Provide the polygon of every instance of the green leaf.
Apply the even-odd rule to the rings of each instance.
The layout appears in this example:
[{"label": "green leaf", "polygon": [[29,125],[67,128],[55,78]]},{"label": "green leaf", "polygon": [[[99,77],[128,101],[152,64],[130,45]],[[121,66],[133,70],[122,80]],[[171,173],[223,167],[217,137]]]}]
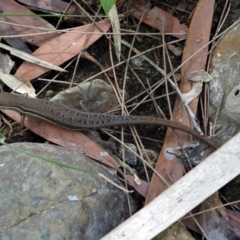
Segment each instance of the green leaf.
[{"label": "green leaf", "polygon": [[106,14],[107,16],[109,12],[112,7],[116,2],[116,0],[100,0],[101,5],[104,10],[104,11]]}]

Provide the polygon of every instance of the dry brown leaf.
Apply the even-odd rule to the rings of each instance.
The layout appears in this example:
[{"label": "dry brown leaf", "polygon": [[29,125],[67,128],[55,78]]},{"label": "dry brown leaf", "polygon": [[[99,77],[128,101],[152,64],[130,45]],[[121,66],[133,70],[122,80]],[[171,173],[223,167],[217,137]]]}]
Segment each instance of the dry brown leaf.
[{"label": "dry brown leaf", "polygon": [[18,0],[18,2],[20,2],[26,5],[28,5],[35,8],[41,9],[46,11],[57,12],[64,12],[68,5],[68,3],[60,0],[47,0],[49,1],[41,0],[36,1],[28,0]]},{"label": "dry brown leaf", "polygon": [[[2,14],[17,14],[18,16],[9,16],[5,16],[6,21],[12,26],[19,35],[25,35],[20,37],[25,41],[23,42],[29,42],[37,46],[39,46],[43,44],[53,38],[57,36],[58,36],[58,34],[53,26],[43,19],[39,17],[36,16],[36,14],[29,10],[25,7],[19,4],[13,0],[1,0],[0,9],[1,12],[2,10]],[[19,16],[19,15],[19,14],[24,15],[33,15],[31,16]],[[4,35],[5,37],[5,33],[1,32],[2,37]],[[47,34],[42,34],[45,33]]]},{"label": "dry brown leaf", "polygon": [[105,67],[96,59],[90,54],[86,51],[83,51],[81,56],[86,59],[97,65],[101,70],[105,70]]},{"label": "dry brown leaf", "polygon": [[[210,31],[212,22],[213,12],[215,1],[213,0],[210,1],[206,0],[200,0],[197,6],[194,14],[192,20],[188,33],[186,44],[183,55],[182,62],[183,62],[190,57],[205,45],[208,43],[210,36]],[[183,174],[183,169],[180,162],[178,160],[174,161],[169,161],[165,159],[164,152],[167,148],[176,146],[176,142],[175,137],[171,129],[168,129],[165,138],[164,144],[158,159],[155,170],[162,175],[165,180],[170,184],[177,181]],[[207,56],[207,52],[208,48],[206,46],[202,51],[191,58],[191,60],[184,64],[181,70],[181,79],[180,88],[183,93],[187,92],[191,90],[192,84],[188,79],[189,73],[193,71],[204,70],[206,62]],[[167,188],[166,184],[154,174],[153,175],[146,200],[146,204],[152,200]],[[180,100],[177,98],[174,109],[173,116],[173,120],[177,121],[181,121],[181,123],[188,125],[188,117]],[[175,131],[178,137],[179,141],[183,144],[189,141],[189,135],[183,132]],[[198,99],[194,99],[190,105],[193,113],[196,113],[198,101]]]},{"label": "dry brown leaf", "polygon": [[136,8],[135,4],[132,6],[134,9],[132,13],[135,18],[140,19],[144,11],[146,13],[142,19],[142,21],[152,27],[161,31],[163,30],[163,32],[171,35],[177,38],[185,38],[188,31],[188,27],[184,24],[180,24],[178,19],[173,16],[169,13],[157,7],[152,8],[154,9],[148,9],[146,12],[146,3],[144,2],[145,3],[140,3],[141,5]]},{"label": "dry brown leaf", "polygon": [[[9,44],[12,47],[21,51],[31,54],[32,52],[29,48],[23,41],[20,37],[15,37],[13,38],[4,38],[5,42]],[[6,18],[2,16],[1,18],[0,16],[0,29],[1,35],[7,35],[16,36],[18,35],[14,28],[10,25],[5,23],[6,22]]]},{"label": "dry brown leaf", "polygon": [[[86,25],[85,26],[77,27],[70,31],[55,38],[43,45],[35,51],[32,55],[58,66],[75,56],[86,49],[101,37],[104,33],[108,31],[110,27],[109,21],[101,21],[96,23],[97,25],[92,26],[92,24]],[[15,74],[17,76],[24,76],[26,79],[30,80],[34,79],[45,73],[49,71],[49,69],[44,68],[31,63],[23,63],[19,68]],[[89,31],[91,33],[85,33]],[[99,27],[101,30],[100,32]]]}]

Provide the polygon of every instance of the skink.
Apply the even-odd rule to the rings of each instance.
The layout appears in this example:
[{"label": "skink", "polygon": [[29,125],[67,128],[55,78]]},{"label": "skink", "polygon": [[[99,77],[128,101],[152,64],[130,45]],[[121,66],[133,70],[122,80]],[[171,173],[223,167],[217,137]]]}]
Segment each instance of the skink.
[{"label": "skink", "polygon": [[215,149],[217,149],[217,145],[206,137],[199,134],[194,130],[178,122],[167,120],[162,118],[146,116],[130,116],[112,115],[96,113],[87,113],[74,109],[62,104],[46,100],[29,98],[20,95],[16,95],[8,93],[2,92],[0,95],[0,109],[7,109],[16,111],[22,114],[44,120],[68,129],[74,130],[89,129],[94,129],[98,128],[114,126],[119,125],[159,125],[176,129],[186,132],[194,136],[203,141]]}]

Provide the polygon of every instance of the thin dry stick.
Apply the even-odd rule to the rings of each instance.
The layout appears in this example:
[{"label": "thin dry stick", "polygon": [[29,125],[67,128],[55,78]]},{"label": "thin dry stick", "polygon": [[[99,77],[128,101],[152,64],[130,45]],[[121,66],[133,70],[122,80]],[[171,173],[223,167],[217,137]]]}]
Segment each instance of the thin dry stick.
[{"label": "thin dry stick", "polygon": [[[89,16],[85,10],[81,7],[79,3],[78,3],[74,0],[73,0],[76,5],[83,11],[87,14],[92,21],[92,25],[89,27],[89,31],[91,32],[94,27],[96,24],[97,16],[101,8],[100,5],[98,9],[98,10],[93,19]],[[83,51],[80,51],[80,52],[77,57],[77,61],[76,61],[74,69],[71,80],[71,83],[69,87],[72,87],[75,77],[77,68],[78,65]],[[84,41],[84,43],[82,49],[84,50],[86,47],[88,41],[91,35],[90,33],[89,34],[88,33]],[[102,32],[100,28],[98,26],[98,29]]]},{"label": "thin dry stick", "polygon": [[[162,16],[161,21],[161,27],[160,27],[162,35],[162,42],[163,46],[162,51],[163,57],[164,69],[167,69],[166,64],[166,57],[165,53],[166,49],[166,45],[164,35],[164,29],[165,23],[164,25],[165,20]],[[171,118],[172,120],[172,111],[169,97],[168,84],[166,73],[165,75],[164,73],[165,87],[167,95],[167,97],[168,107]]]},{"label": "thin dry stick", "polygon": [[[51,81],[49,82],[38,92],[37,96],[39,96],[51,83]],[[67,69],[75,60],[75,58],[69,62],[64,68],[65,69]],[[61,73],[57,73],[52,79],[53,80],[57,78],[60,74]],[[68,82],[67,84],[69,84]]]},{"label": "thin dry stick", "polygon": [[68,5],[64,11],[61,15],[61,16],[58,21],[56,25],[56,30],[58,28],[66,12],[67,12],[71,5],[73,1],[74,0],[71,0],[68,4]]},{"label": "thin dry stick", "polygon": [[[65,82],[62,80],[56,80],[44,78],[38,78],[39,81],[47,82],[58,83],[65,85],[69,85],[69,82]],[[79,83],[73,83],[74,87],[75,86],[79,85]]]},{"label": "thin dry stick", "polygon": [[[124,60],[120,62],[111,67],[108,68],[90,77],[83,81],[86,82],[84,81],[89,81],[108,71],[113,69],[114,66],[114,68],[120,66],[121,66],[121,65],[126,63],[126,60]],[[161,47],[163,46],[161,45],[158,46],[154,47],[146,50],[142,52],[141,51],[139,55],[137,55],[130,57],[130,61],[131,60],[145,54]],[[174,41],[173,41],[167,44],[172,44],[183,40],[176,40]],[[124,45],[123,39],[122,42]]]},{"label": "thin dry stick", "polygon": [[[147,78],[146,82],[147,81],[149,89],[151,90],[151,92],[150,96],[152,101],[153,101],[156,111],[157,112],[159,113],[160,111],[160,115],[165,118],[166,118],[165,114],[164,113],[157,103],[156,100],[158,98],[154,97],[153,96],[153,90],[152,90],[149,82]],[[167,95],[168,94],[164,95],[167,96]]]},{"label": "thin dry stick", "polygon": [[[167,75],[166,76],[165,71],[160,68],[154,63],[149,59],[146,57],[145,56],[144,60],[148,61],[154,68],[162,74],[163,74],[164,78],[168,79],[168,80],[171,84],[177,91],[177,92],[179,95],[181,100],[183,101],[184,105],[188,112],[190,117],[192,118],[192,123],[193,121],[194,126],[198,132],[202,135],[203,135],[203,133],[200,127],[197,122],[197,120],[195,116],[192,112],[190,108],[186,102],[185,103],[184,98],[180,90],[177,86],[177,85],[173,83],[169,76],[171,73],[171,75],[175,73],[176,71],[176,70]],[[192,56],[194,56],[193,54]]]},{"label": "thin dry stick", "polygon": [[[205,133],[207,133],[208,120],[209,120],[208,112],[209,101],[209,88],[205,87],[204,90],[204,104],[202,112],[203,113],[203,117],[204,129]],[[228,0],[225,3],[224,8],[221,15],[220,19],[218,23],[217,29],[213,37],[213,39],[217,38],[217,35],[221,29],[227,17],[230,10],[231,4]],[[210,60],[212,56],[213,50],[217,44],[218,42],[219,41],[214,42],[213,40],[211,48],[209,51],[208,61],[207,64],[206,71],[209,72],[210,66],[211,61]],[[208,102],[206,102],[206,98],[208,101]],[[207,86],[206,83],[205,86]],[[227,7],[228,5],[228,9]]]},{"label": "thin dry stick", "polygon": [[236,200],[238,201],[233,201],[228,203],[213,207],[212,207],[209,209],[203,210],[199,212],[191,214],[193,215],[191,216],[185,216],[184,219],[187,219],[193,216],[196,216],[207,212],[213,210],[224,207],[229,206],[231,205],[240,203],[240,200]]},{"label": "thin dry stick", "polygon": [[[113,71],[114,75],[115,84],[117,87],[117,89],[116,90],[109,78],[107,76],[108,81],[114,90],[115,93],[120,105],[122,110],[124,109],[124,110],[127,114],[127,110],[126,106],[123,101],[125,97],[121,96],[121,93],[119,85],[117,79],[115,68],[113,67]],[[114,64],[113,62],[112,47],[112,43],[113,42],[109,41],[109,49],[111,63],[112,67]],[[132,213],[130,201],[129,195],[127,195],[128,204],[130,216]],[[124,144],[123,137],[123,126],[121,129],[121,146],[127,146]],[[123,163],[125,163],[126,162],[125,157],[125,151],[122,151],[122,155]],[[128,184],[125,177],[125,179],[124,184],[125,182],[125,188],[128,189]],[[124,167],[124,173],[126,176],[126,170]],[[130,127],[131,131],[133,128],[134,127]],[[133,135],[135,139],[135,135],[133,133]],[[124,87],[123,89],[125,89]],[[124,92],[123,93],[124,95]]]},{"label": "thin dry stick", "polygon": [[[163,182],[169,186],[169,183],[163,178],[162,177],[148,162],[145,162],[146,165],[160,178]],[[139,158],[140,160],[144,162],[144,159],[138,154],[126,145],[123,146],[126,148]],[[123,144],[123,142],[122,142],[117,138],[112,135],[108,132],[104,132],[107,134],[116,141],[120,143],[121,144]]]},{"label": "thin dry stick", "polygon": [[[126,82],[128,70],[129,67],[130,69],[130,59],[133,47],[136,39],[136,35],[134,35],[131,45],[129,50],[127,59],[126,64],[125,72],[123,82],[123,89],[125,89]],[[131,128],[131,130],[133,133],[134,138],[136,143],[140,142],[139,143],[142,145],[139,135],[138,135],[135,127],[133,128]],[[145,12],[144,10],[139,21],[136,31],[138,31],[140,27],[144,14],[145,16]],[[145,161],[142,161],[143,165],[146,175],[146,176],[149,182],[149,177],[148,175]],[[124,93],[126,92],[123,92],[123,97],[122,95],[123,102],[125,102],[125,98]],[[122,128],[122,141],[124,136],[123,133],[124,128]],[[132,72],[136,75],[135,73],[131,67]],[[141,83],[140,79],[138,78],[140,82]],[[140,148],[139,151],[141,154]],[[138,143],[137,145],[139,147]],[[143,83],[142,85],[144,86]],[[136,136],[136,138],[134,137]],[[148,7],[148,4],[147,5]],[[123,109],[122,110],[123,112]],[[137,140],[138,138],[138,141]]]}]

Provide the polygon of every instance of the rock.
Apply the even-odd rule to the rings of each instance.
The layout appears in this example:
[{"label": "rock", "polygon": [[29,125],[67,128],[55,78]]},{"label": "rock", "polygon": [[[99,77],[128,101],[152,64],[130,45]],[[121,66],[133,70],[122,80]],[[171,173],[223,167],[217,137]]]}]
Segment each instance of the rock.
[{"label": "rock", "polygon": [[223,133],[219,135],[218,144],[221,145],[228,140],[240,130],[240,127],[231,121],[229,119],[226,114],[225,108],[224,108],[227,96],[235,86],[239,85],[239,75],[240,71],[239,62],[239,56],[240,46],[239,42],[240,32],[240,25],[239,23],[228,30],[224,36],[223,36],[214,50],[212,54],[212,57],[210,65],[210,72],[213,78],[213,79],[210,83],[210,93],[209,97],[210,103],[210,110],[211,122],[214,123],[217,115],[217,119],[221,126],[221,130],[219,130]]},{"label": "rock", "polygon": [[[104,81],[100,79],[95,79],[89,82],[83,82],[76,86],[68,89],[59,93],[50,100],[72,107],[70,108],[75,108],[81,111],[88,112],[105,113],[113,109],[119,105],[118,98],[117,100],[116,94],[112,86]],[[128,95],[125,91],[125,99],[128,99]]]},{"label": "rock", "polygon": [[239,85],[234,88],[233,89],[228,95],[226,99],[225,106],[225,110],[226,114],[229,118],[231,120],[235,123],[239,125],[240,123],[240,85]]},{"label": "rock", "polygon": [[[117,226],[128,217],[128,208],[126,194],[99,176],[64,168],[18,151],[12,149],[3,145],[0,149],[0,192],[1,196],[0,201],[0,240],[16,239],[20,240],[33,239],[85,239],[90,240],[99,239]],[[26,143],[11,144],[12,146],[20,148],[37,155],[95,173],[100,173],[119,185],[121,185],[119,181],[104,167],[90,159],[75,152],[56,146],[48,144]],[[131,209],[135,210],[134,204]]]}]

